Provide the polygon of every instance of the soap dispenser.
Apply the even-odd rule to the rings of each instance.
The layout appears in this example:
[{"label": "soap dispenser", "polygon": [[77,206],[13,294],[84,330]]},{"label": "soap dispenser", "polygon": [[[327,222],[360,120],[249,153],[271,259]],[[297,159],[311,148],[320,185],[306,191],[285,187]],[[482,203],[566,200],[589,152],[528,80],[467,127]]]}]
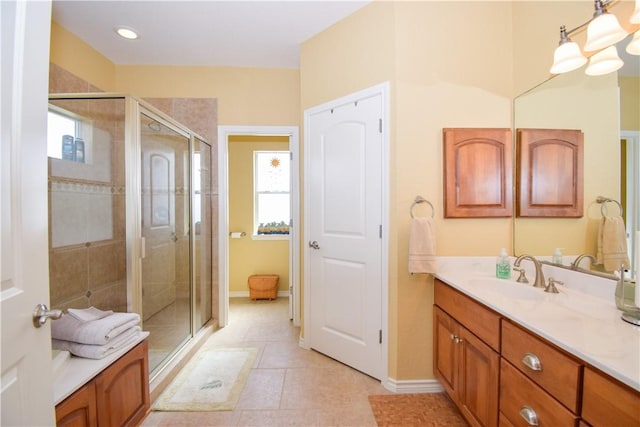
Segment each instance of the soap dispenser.
[{"label": "soap dispenser", "polygon": [[553,254],[552,259],[552,263],[555,264],[559,265],[563,265],[563,257],[562,248],[556,248]]},{"label": "soap dispenser", "polygon": [[511,268],[509,260],[508,255],[505,248],[501,248],[501,252],[496,261],[496,277],[502,279],[510,279],[511,275]]}]

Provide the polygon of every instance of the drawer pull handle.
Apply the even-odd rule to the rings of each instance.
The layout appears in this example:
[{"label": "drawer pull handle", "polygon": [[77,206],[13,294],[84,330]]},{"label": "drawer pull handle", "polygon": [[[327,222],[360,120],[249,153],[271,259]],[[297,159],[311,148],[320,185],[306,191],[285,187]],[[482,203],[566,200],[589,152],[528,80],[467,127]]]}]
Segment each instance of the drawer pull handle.
[{"label": "drawer pull handle", "polygon": [[527,406],[523,406],[520,410],[520,414],[525,421],[530,425],[534,426],[538,426],[539,424],[538,418],[536,413],[532,408]]},{"label": "drawer pull handle", "polygon": [[539,358],[535,354],[531,353],[526,353],[523,357],[522,359],[522,363],[529,368],[534,371],[542,371],[542,364]]}]

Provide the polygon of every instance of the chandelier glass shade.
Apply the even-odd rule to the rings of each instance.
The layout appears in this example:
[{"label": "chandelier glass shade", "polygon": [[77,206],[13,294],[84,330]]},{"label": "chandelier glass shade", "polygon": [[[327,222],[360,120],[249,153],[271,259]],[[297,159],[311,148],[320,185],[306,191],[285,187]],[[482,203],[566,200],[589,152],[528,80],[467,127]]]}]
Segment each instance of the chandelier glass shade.
[{"label": "chandelier glass shade", "polygon": [[[608,13],[607,6],[616,0],[594,0],[595,10],[592,18],[574,29],[567,31],[564,25],[560,27],[560,42],[554,53],[554,61],[550,69],[551,74],[567,73],[583,66],[588,61],[583,52],[595,52],[589,60],[589,64],[584,72],[589,75],[603,75],[620,69],[624,64],[618,55],[617,49],[614,45],[627,37],[628,33],[621,26],[616,16]],[[587,25],[587,38],[582,51],[577,43],[571,41],[568,36]],[[638,30],[626,48],[626,52],[633,55],[640,55],[640,30]],[[636,0],[636,7],[629,19],[631,23],[640,23],[640,0]]]}]

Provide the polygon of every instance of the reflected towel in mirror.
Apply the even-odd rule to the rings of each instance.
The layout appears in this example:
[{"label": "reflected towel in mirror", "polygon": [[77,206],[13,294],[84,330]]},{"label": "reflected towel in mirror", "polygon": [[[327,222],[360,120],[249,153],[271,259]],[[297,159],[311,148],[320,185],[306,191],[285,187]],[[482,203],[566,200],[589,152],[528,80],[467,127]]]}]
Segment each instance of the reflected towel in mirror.
[{"label": "reflected towel in mirror", "polygon": [[599,224],[597,244],[597,264],[604,264],[604,271],[611,272],[619,270],[622,264],[629,269],[629,262],[624,219],[620,216],[605,216]]}]

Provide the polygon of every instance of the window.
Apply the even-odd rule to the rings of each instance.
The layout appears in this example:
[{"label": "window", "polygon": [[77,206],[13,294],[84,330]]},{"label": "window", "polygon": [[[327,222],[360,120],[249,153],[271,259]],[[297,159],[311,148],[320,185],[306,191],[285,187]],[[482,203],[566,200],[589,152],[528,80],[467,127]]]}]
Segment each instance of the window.
[{"label": "window", "polygon": [[48,156],[53,158],[71,161],[79,163],[91,163],[91,152],[90,147],[92,136],[92,131],[91,124],[83,120],[74,114],[57,107],[50,105],[48,112],[47,130],[48,134],[47,136]]},{"label": "window", "polygon": [[289,235],[290,215],[290,151],[254,151],[254,235],[277,238]]}]

